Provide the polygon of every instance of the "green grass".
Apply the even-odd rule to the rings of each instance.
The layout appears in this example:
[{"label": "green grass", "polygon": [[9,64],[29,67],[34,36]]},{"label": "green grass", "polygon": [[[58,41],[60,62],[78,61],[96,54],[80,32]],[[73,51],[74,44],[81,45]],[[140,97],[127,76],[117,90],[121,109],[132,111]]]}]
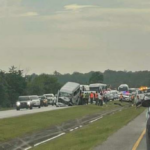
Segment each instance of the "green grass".
[{"label": "green grass", "polygon": [[118,107],[113,104],[114,103],[109,103],[107,107],[105,106],[102,107],[93,105],[83,106],[73,107],[68,109],[64,109],[46,112],[29,115],[19,117],[3,119],[0,120],[0,142],[3,142],[18,137],[38,131],[51,127],[51,126],[60,124],[66,121],[73,120],[84,116],[90,114],[98,113],[98,112],[114,108],[114,107]]},{"label": "green grass", "polygon": [[1,111],[13,110],[15,108],[11,107],[13,108],[0,108],[0,112]]},{"label": "green grass", "polygon": [[38,147],[33,148],[32,150],[75,150],[88,150],[92,149],[96,146],[107,140],[108,137],[122,127],[127,124],[136,117],[143,112],[144,109],[142,108],[136,110],[135,108],[129,108],[119,112],[118,112],[113,115],[107,116],[97,122],[82,128],[78,130],[67,134],[57,139],[52,141],[45,144],[43,144]]}]

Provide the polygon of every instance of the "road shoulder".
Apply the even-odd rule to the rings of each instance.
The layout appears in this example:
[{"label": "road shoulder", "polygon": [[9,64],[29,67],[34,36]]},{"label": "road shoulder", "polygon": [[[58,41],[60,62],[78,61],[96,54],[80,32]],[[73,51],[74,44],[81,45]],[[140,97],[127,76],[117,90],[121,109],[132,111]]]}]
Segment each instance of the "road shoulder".
[{"label": "road shoulder", "polygon": [[130,123],[119,130],[114,134],[107,139],[107,141],[106,141],[101,145],[97,146],[97,147],[93,149],[96,150],[132,150],[133,147],[136,142],[145,128],[146,123],[146,119],[145,115],[146,113],[144,110],[144,112],[132,121]]}]

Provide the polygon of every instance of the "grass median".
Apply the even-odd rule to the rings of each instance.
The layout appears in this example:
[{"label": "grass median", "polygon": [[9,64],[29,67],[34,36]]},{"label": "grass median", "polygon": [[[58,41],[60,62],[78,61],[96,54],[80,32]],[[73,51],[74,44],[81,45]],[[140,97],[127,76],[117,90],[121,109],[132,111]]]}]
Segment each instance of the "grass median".
[{"label": "grass median", "polygon": [[[73,120],[77,118],[80,118],[86,115],[94,114],[99,112],[102,111],[113,109],[114,107],[118,107],[111,102],[107,104],[107,108],[105,104],[103,107],[93,105],[89,105],[74,107],[68,109],[64,109],[51,111],[39,113],[18,117],[3,119],[0,120],[0,142],[2,142],[10,140],[24,135],[33,133],[40,130],[49,128],[49,127],[60,124],[66,121]],[[28,110],[26,111],[30,111],[32,110]]]},{"label": "grass median", "polygon": [[113,115],[111,115],[107,116],[100,120],[92,124],[82,128],[78,130],[67,134],[57,139],[47,143],[34,148],[32,150],[75,150],[89,150],[93,148],[97,145],[98,145],[107,140],[108,137],[122,127],[127,124],[136,117],[144,111],[144,108],[137,109],[133,108],[129,108],[119,112],[118,112]]}]

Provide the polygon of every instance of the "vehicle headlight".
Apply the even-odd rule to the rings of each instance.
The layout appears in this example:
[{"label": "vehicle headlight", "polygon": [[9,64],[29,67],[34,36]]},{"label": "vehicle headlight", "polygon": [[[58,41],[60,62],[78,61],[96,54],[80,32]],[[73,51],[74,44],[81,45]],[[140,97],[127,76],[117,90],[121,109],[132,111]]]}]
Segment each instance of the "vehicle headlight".
[{"label": "vehicle headlight", "polygon": [[20,106],[20,102],[17,102],[16,105],[19,106]]},{"label": "vehicle headlight", "polygon": [[27,106],[28,104],[30,107],[31,102],[27,102]]}]

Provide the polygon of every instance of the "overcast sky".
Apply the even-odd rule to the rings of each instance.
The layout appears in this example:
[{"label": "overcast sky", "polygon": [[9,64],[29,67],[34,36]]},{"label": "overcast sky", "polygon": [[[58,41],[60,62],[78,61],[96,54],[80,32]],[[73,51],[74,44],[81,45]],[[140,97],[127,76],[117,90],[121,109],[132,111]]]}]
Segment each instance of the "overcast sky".
[{"label": "overcast sky", "polygon": [[150,70],[150,0],[0,0],[0,69],[6,70],[13,65],[22,69],[27,70],[29,74],[34,73],[52,73],[56,70],[62,73],[71,73],[75,71],[82,72],[88,72],[92,70],[96,70],[103,71],[107,69],[116,70],[130,70],[134,71],[141,70]]}]

